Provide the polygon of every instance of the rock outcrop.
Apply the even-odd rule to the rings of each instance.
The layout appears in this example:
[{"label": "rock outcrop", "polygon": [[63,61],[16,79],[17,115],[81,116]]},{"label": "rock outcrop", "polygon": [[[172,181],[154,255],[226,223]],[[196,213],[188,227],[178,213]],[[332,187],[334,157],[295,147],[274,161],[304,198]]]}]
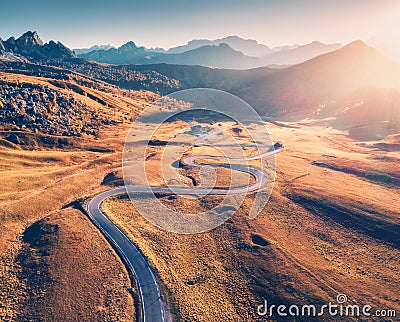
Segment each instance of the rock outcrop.
[{"label": "rock outcrop", "polygon": [[39,61],[49,59],[61,59],[74,58],[75,54],[69,49],[61,43],[59,42],[50,41],[49,43],[44,43],[36,32],[28,31],[18,38],[11,37],[5,41],[0,42],[0,54],[8,53],[28,58],[30,60],[35,61]]}]

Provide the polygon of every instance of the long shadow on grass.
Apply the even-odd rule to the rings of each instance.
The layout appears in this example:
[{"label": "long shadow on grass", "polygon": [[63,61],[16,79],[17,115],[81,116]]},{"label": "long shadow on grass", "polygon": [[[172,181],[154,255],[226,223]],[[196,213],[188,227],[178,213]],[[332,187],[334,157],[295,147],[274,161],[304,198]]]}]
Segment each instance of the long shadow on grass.
[{"label": "long shadow on grass", "polygon": [[354,229],[373,238],[384,242],[400,250],[400,225],[388,222],[384,220],[380,220],[375,217],[371,217],[366,214],[359,213],[340,206],[319,200],[318,201],[302,196],[291,196],[292,200],[312,213],[316,214],[321,217],[327,217],[346,228]]}]

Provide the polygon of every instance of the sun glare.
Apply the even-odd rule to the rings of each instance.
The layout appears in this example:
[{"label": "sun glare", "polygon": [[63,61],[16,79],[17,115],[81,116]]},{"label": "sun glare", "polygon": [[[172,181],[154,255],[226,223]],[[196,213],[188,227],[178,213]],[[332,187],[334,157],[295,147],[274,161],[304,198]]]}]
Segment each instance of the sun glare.
[{"label": "sun glare", "polygon": [[399,55],[399,61],[400,59],[400,41],[399,43],[400,37],[400,2],[386,17],[385,21],[382,21],[381,27],[378,31],[376,37],[380,40],[386,44],[384,45],[390,46],[392,50],[397,52]]}]

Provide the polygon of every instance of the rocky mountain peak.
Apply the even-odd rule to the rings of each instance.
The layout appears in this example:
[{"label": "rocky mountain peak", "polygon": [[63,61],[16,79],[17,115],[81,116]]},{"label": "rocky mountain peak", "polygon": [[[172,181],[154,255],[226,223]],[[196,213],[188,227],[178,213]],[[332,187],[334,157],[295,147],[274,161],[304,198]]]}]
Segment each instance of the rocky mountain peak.
[{"label": "rocky mountain peak", "polygon": [[120,49],[118,50],[123,50],[125,51],[138,49],[138,48],[134,42],[133,41],[129,41],[118,48]]},{"label": "rocky mountain peak", "polygon": [[[11,37],[3,43],[4,51],[15,55],[16,54],[29,59],[30,60],[42,60],[51,59],[70,58],[75,57],[74,53],[69,49],[59,42],[50,41],[49,43],[44,43],[41,39],[36,31],[27,31],[22,35],[18,38]],[[3,49],[0,43],[0,51]]]},{"label": "rocky mountain peak", "polygon": [[43,46],[43,42],[40,38],[36,31],[32,32],[33,31],[29,31],[20,36],[16,41],[16,42],[19,48],[27,51],[32,49],[33,47],[38,46]]}]

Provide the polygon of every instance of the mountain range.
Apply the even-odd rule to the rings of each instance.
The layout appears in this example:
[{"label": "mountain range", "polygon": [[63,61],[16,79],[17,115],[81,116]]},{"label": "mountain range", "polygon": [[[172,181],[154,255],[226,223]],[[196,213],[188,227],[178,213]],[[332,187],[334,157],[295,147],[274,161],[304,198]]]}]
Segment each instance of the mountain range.
[{"label": "mountain range", "polygon": [[230,36],[223,38],[214,40],[202,39],[195,39],[190,41],[185,45],[174,47],[169,49],[164,52],[171,54],[177,54],[185,52],[189,50],[193,50],[203,46],[210,45],[217,46],[221,44],[226,44],[230,46],[233,50],[239,51],[248,56],[255,57],[262,57],[270,54],[274,52],[271,48],[263,44],[259,44],[256,40],[248,39],[244,39],[237,36]]},{"label": "mountain range", "polygon": [[[372,138],[381,137],[400,129],[400,121],[398,117],[400,108],[400,66],[382,55],[375,49],[358,40],[338,49],[285,68],[260,67],[246,70],[213,68],[205,67],[213,65],[231,55],[234,64],[243,68],[242,62],[251,63],[260,58],[247,56],[224,43],[217,45],[206,45],[180,53],[172,54],[148,52],[144,47],[137,47],[132,41],[119,48],[91,51],[90,55],[98,55],[98,60],[105,53],[115,61],[122,64],[107,64],[100,63],[77,56],[62,44],[51,41],[47,44],[43,43],[36,33],[28,32],[17,39],[12,37],[5,41],[0,41],[0,70],[35,75],[58,77],[63,80],[71,73],[90,76],[94,81],[98,80],[127,89],[148,90],[164,95],[181,89],[204,87],[224,90],[243,98],[262,115],[278,119],[333,118],[332,125],[342,129],[353,129],[351,133],[360,133],[353,128],[360,128]],[[302,46],[279,49],[286,55],[290,52],[302,52]],[[125,58],[140,60],[141,64],[123,64]],[[198,58],[204,66],[194,66],[193,56]],[[163,63],[144,64],[163,59]],[[319,43],[311,43],[310,47],[318,47]],[[364,115],[361,122],[355,115]]]},{"label": "mountain range", "polygon": [[362,41],[355,41],[335,51],[320,55],[310,60],[282,69],[263,67],[245,70],[237,70],[215,69],[199,66],[170,65],[166,64],[138,65],[133,66],[137,71],[153,70],[169,78],[179,80],[179,89],[198,87],[208,87],[221,89],[235,94],[249,102],[262,115],[276,116],[299,112],[301,117],[312,116],[317,109],[326,106],[325,114],[331,116],[340,108],[328,111],[328,105],[361,88],[400,88],[400,66],[384,57],[375,49],[368,46]]},{"label": "mountain range", "polygon": [[50,41],[44,44],[36,32],[28,31],[16,39],[12,36],[4,42],[0,37],[0,55],[3,59],[30,60],[39,61],[45,59],[62,59],[75,57],[75,54],[68,48],[59,42]]},{"label": "mountain range", "polygon": [[387,59],[378,52],[361,41],[355,41],[338,50],[318,56],[310,60],[264,76],[237,88],[237,94],[254,105],[264,114],[284,113],[309,110],[315,111],[318,106],[322,107],[329,103],[338,99],[347,94],[360,88],[373,87],[389,88],[400,87],[399,65]]},{"label": "mountain range", "polygon": [[326,44],[315,41],[307,45],[284,46],[273,49],[254,40],[245,39],[235,36],[231,36],[214,40],[200,39],[202,40],[193,40],[184,45],[165,50],[160,48],[154,49],[147,49],[144,47],[138,47],[132,40],[118,48],[100,49],[93,50],[83,49],[74,50],[80,57],[93,60],[99,62],[117,64],[152,64],[163,63],[193,65],[198,65],[221,68],[244,69],[252,68],[275,64],[286,65],[299,63],[325,53],[341,48],[341,44]]},{"label": "mountain range", "polygon": [[223,43],[216,45],[207,45],[191,50],[186,51],[182,53],[171,54],[156,52],[149,52],[143,47],[139,47],[131,41],[118,48],[112,48],[108,50],[97,50],[84,54],[78,55],[79,57],[99,62],[113,64],[140,64],[138,65],[165,63],[172,64],[195,65],[199,65],[211,67],[226,68],[244,69],[264,64],[258,58],[246,56],[242,52],[234,50],[228,45]]},{"label": "mountain range", "polygon": [[109,45],[96,45],[86,49],[79,49],[71,50],[61,43],[52,41],[44,43],[36,32],[28,31],[16,39],[12,36],[4,42],[0,37],[0,59],[27,61],[39,61],[49,59],[69,59],[78,57],[104,63],[115,64],[157,64],[161,63],[185,65],[198,65],[216,68],[245,69],[277,64],[282,65],[289,65],[298,63],[328,52],[341,48],[340,44],[327,45],[316,41],[306,45],[279,47],[275,50],[258,43],[254,40],[246,40],[236,36],[231,36],[215,40],[194,40],[185,45],[172,48],[167,51],[159,49],[155,51],[136,45],[132,40],[118,48],[114,48]]},{"label": "mountain range", "polygon": [[115,47],[111,46],[112,45],[94,45],[88,48],[73,49],[74,53],[78,55],[83,54],[85,54],[92,51],[99,50],[107,50]]}]

